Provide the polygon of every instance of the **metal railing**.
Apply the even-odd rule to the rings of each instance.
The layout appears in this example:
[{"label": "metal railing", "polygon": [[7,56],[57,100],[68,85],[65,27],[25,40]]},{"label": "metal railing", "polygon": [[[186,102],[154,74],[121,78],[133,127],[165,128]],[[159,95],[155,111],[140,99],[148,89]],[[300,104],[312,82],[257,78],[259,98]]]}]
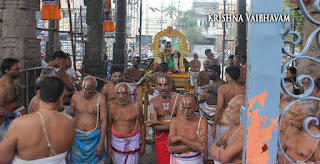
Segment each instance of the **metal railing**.
[{"label": "metal railing", "polygon": [[[45,67],[34,67],[36,68],[31,68],[22,70],[22,74],[21,77],[24,78],[25,78],[25,85],[21,85],[21,88],[24,89],[25,96],[25,101],[24,105],[26,106],[26,109],[29,105],[29,103],[32,97],[36,95],[36,91],[35,82],[37,78],[40,74],[42,70]],[[34,89],[34,92],[31,92],[32,89]]]},{"label": "metal railing", "polygon": [[[311,17],[302,1],[303,0],[297,0],[300,9],[306,19],[311,23],[318,26],[318,28],[312,32],[307,41],[302,51],[296,54],[293,54],[285,49],[285,38],[289,35],[295,35],[298,39],[294,42],[291,43],[295,45],[300,43],[301,38],[299,34],[294,31],[290,31],[290,22],[286,22],[285,27],[282,33],[283,35],[283,42],[282,49],[285,54],[292,57],[284,66],[281,77],[282,85],[286,86],[284,80],[285,70],[292,65],[290,64],[300,59],[307,59],[312,60],[320,64],[320,60],[313,57],[308,56],[304,56],[310,48],[313,40],[316,36],[317,45],[320,50],[320,42],[319,38],[320,30],[320,22],[315,20]],[[320,98],[312,96],[310,96],[313,91],[315,86],[315,82],[311,76],[303,74],[298,76],[296,81],[298,85],[303,86],[302,80],[307,79],[310,81],[310,85],[306,92],[302,94],[298,95],[293,94],[284,86],[283,88],[287,94],[296,99],[296,100],[292,101],[285,107],[280,116],[279,121],[279,127],[281,127],[281,121],[285,113],[295,104],[300,101],[305,100],[315,100],[320,101]],[[320,134],[311,134],[308,129],[308,125],[313,120],[315,125],[319,125],[319,120],[314,117],[307,117],[304,121],[303,127],[307,134],[314,138],[320,138]],[[290,163],[297,163],[290,159],[286,154],[283,149],[281,143],[280,134],[278,140],[279,147],[282,153],[285,157]],[[320,11],[320,6],[319,4],[320,0],[315,0],[314,5],[315,11],[319,13]],[[286,7],[286,14],[290,14],[290,10]]]}]

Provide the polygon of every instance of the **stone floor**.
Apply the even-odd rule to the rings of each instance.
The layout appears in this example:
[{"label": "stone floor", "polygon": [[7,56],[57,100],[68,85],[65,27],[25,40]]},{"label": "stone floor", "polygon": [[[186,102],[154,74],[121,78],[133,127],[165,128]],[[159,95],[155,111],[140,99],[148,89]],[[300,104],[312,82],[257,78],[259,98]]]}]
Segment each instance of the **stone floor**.
[{"label": "stone floor", "polygon": [[[146,145],[146,149],[145,154],[141,157],[139,157],[139,164],[156,164],[155,146],[155,144],[153,143],[149,143],[147,144]],[[111,164],[110,160],[109,158],[106,162],[106,164]]]},{"label": "stone floor", "polygon": [[[141,157],[139,157],[139,159],[138,163],[141,164],[156,164],[155,146],[155,144],[153,143],[147,143],[146,146],[145,154]],[[113,164],[111,163],[109,158],[107,158],[107,161],[106,159],[105,164]],[[71,163],[67,158],[67,164],[71,164]]]}]

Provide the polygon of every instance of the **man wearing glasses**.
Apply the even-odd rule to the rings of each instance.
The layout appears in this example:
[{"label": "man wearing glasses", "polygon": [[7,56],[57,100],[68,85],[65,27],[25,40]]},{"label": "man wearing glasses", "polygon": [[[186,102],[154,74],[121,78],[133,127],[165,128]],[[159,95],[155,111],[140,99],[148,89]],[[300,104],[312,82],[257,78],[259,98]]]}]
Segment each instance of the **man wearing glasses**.
[{"label": "man wearing glasses", "polygon": [[3,137],[5,134],[6,130],[13,119],[17,117],[27,113],[25,107],[21,105],[20,89],[20,85],[18,84],[16,80],[19,76],[21,73],[21,68],[18,60],[12,58],[8,58],[3,61],[1,68],[1,71],[3,75],[0,81],[0,135],[0,141],[2,141]]}]

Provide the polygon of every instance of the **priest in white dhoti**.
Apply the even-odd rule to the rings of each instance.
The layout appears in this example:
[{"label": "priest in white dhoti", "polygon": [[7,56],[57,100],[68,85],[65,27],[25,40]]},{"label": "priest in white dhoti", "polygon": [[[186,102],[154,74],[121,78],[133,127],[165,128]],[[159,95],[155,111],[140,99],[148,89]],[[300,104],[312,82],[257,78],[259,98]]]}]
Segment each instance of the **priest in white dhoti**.
[{"label": "priest in white dhoti", "polygon": [[169,135],[167,143],[168,151],[170,155],[170,164],[203,164],[203,154],[205,151],[207,143],[207,120],[201,116],[196,115],[195,112],[199,106],[196,96],[192,93],[188,92],[183,95],[181,103],[182,107],[182,111],[183,115],[173,118],[170,124],[170,128]]}]

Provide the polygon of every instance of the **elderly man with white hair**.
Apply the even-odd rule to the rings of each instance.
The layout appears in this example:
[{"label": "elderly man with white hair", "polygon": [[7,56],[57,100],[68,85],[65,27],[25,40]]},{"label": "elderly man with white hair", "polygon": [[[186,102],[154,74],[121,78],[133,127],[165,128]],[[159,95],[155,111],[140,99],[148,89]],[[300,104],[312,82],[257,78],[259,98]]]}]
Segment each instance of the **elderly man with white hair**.
[{"label": "elderly man with white hair", "polygon": [[[137,103],[130,100],[131,91],[127,83],[122,82],[115,85],[116,100],[118,101],[114,101],[110,104],[108,112],[108,117],[107,136],[108,146],[107,153],[110,159],[116,164],[138,164],[138,155],[142,156],[145,152],[146,133],[143,114],[141,106]],[[142,142],[140,146],[140,134]]]},{"label": "elderly man with white hair", "polygon": [[106,154],[104,146],[104,142],[107,128],[107,112],[106,101],[104,97],[98,92],[96,92],[97,82],[95,78],[91,76],[87,76],[83,79],[82,86],[82,90],[76,93],[72,96],[70,108],[70,115],[75,118],[76,128],[76,136],[71,150],[70,157],[71,163],[103,163],[106,159]]},{"label": "elderly man with white hair", "polygon": [[170,164],[203,164],[202,154],[205,150],[207,145],[207,120],[201,116],[196,115],[195,112],[199,106],[196,96],[192,93],[188,92],[182,96],[181,104],[182,104],[181,110],[183,115],[173,118],[170,124],[170,129],[169,136],[167,142],[168,151],[170,154]]},{"label": "elderly man with white hair", "polygon": [[244,129],[240,122],[240,110],[241,106],[245,106],[245,96],[243,95],[238,95],[234,97],[229,101],[228,106],[225,111],[226,113],[227,120],[231,123],[231,127],[229,129],[224,135],[224,136],[219,139],[212,144],[211,147],[211,154],[215,161],[215,163],[241,163],[242,161],[243,139],[244,141]]},{"label": "elderly man with white hair", "polygon": [[[298,163],[311,163],[315,162],[316,163],[320,162],[320,152],[319,139],[314,138],[307,134],[303,127],[304,121],[307,117],[311,116],[315,116],[316,108],[313,102],[309,100],[303,100],[297,102],[292,106],[288,112],[289,116],[289,127],[287,128],[281,141],[282,148],[286,154],[293,162]],[[320,131],[311,121],[308,125],[308,129],[310,133],[319,135]],[[285,164],[289,163],[282,153],[278,150],[278,160],[279,164]]]}]

